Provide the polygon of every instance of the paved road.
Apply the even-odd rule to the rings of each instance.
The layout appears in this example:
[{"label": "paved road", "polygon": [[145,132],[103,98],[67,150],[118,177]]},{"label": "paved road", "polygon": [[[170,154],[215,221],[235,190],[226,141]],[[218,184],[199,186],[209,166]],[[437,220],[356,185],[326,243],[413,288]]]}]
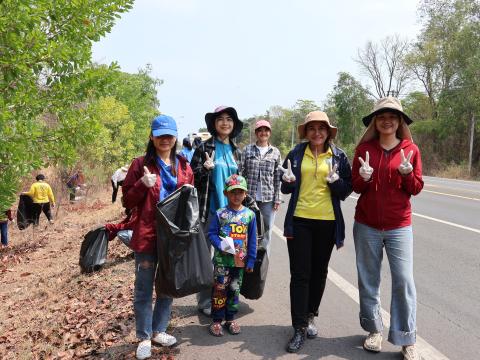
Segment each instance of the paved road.
[{"label": "paved road", "polygon": [[[351,230],[357,194],[353,194],[343,205],[347,231],[346,247],[333,253],[328,283],[318,321],[320,335],[317,339],[309,340],[300,353],[295,355],[285,353],[284,347],[291,333],[289,306],[289,282],[288,259],[285,241],[278,234],[282,228],[285,206],[279,213],[276,220],[277,231],[273,239],[271,262],[266,289],[263,297],[257,301],[243,301],[238,319],[243,326],[243,333],[234,337],[226,334],[223,338],[215,338],[209,335],[207,329],[208,320],[196,311],[194,296],[175,300],[175,311],[180,314],[175,333],[180,342],[181,359],[376,359],[401,359],[398,348],[384,341],[384,349],[381,354],[373,355],[365,352],[361,347],[364,334],[358,323],[355,257]],[[418,297],[418,327],[419,343],[423,359],[479,359],[480,348],[480,183],[426,177],[424,191],[413,200],[415,251],[415,275]],[[386,258],[382,275],[382,308],[389,312],[390,288],[388,264]]]}]

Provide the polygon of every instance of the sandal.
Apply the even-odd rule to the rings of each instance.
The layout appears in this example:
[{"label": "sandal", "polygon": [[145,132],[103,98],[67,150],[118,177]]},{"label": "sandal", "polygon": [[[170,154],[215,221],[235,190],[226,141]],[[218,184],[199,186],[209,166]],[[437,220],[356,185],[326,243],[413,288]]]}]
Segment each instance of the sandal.
[{"label": "sandal", "polygon": [[226,321],[224,327],[225,325],[225,327],[231,335],[236,335],[241,333],[241,328],[239,324],[235,321]]},{"label": "sandal", "polygon": [[214,322],[210,324],[209,329],[210,334],[217,337],[220,337],[224,335],[221,323],[219,322]]}]

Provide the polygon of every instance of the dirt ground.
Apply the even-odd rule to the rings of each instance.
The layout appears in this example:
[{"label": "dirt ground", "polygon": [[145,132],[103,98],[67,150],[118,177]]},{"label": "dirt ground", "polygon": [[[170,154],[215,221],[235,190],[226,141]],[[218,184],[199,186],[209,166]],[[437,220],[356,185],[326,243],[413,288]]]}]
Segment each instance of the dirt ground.
[{"label": "dirt ground", "polygon": [[[77,203],[60,202],[54,210],[55,222],[50,226],[42,213],[39,226],[33,230],[32,226],[22,231],[9,224],[9,247],[0,251],[0,359],[133,359],[136,347],[134,318],[132,301],[134,279],[133,253],[117,239],[109,243],[107,264],[101,271],[91,274],[81,274],[78,263],[80,247],[84,235],[90,230],[109,222],[116,222],[122,219],[123,213],[120,203],[111,204],[110,192],[106,189]],[[176,353],[162,353],[162,349],[154,348],[152,359],[173,359]],[[174,313],[172,324],[176,321]]]}]

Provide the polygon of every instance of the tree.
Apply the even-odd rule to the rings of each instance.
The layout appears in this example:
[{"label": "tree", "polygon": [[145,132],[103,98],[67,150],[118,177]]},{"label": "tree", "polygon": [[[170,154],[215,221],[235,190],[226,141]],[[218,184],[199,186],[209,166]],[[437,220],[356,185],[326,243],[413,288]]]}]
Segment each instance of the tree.
[{"label": "tree", "polygon": [[88,124],[87,113],[79,106],[83,98],[64,85],[69,82],[80,82],[85,75],[84,70],[90,63],[92,42],[97,41],[109,31],[120,14],[131,9],[133,0],[114,0],[80,1],[59,0],[54,2],[47,0],[5,0],[0,3],[0,129],[0,210],[12,204],[22,177],[54,160],[50,149],[55,148],[54,154],[59,154],[58,148],[68,150],[60,154],[65,158],[72,154],[70,146],[63,146],[71,140],[78,143],[88,141],[88,135],[79,139],[74,136],[76,130]]},{"label": "tree", "polygon": [[328,105],[328,112],[331,117],[335,119],[335,123],[339,128],[338,137],[338,141],[341,146],[350,148],[358,139],[364,128],[361,119],[370,112],[373,106],[373,102],[370,98],[366,89],[351,75],[341,71],[333,91],[329,96]]},{"label": "tree", "polygon": [[425,68],[430,67],[436,69],[435,76],[433,83],[439,85],[430,89],[426,87],[427,94],[436,102],[435,113],[437,121],[437,133],[443,144],[443,149],[448,149],[453,145],[457,150],[452,159],[452,151],[444,151],[444,157],[456,162],[468,162],[470,169],[475,161],[478,165],[480,150],[473,145],[479,139],[475,134],[479,127],[474,120],[480,113],[480,50],[478,46],[480,42],[480,2],[473,0],[423,0],[420,6],[424,26],[418,43],[419,47],[432,49],[433,57],[431,63],[427,63],[423,57],[414,57],[412,62],[418,67]]},{"label": "tree", "polygon": [[409,70],[405,63],[405,57],[408,51],[409,45],[407,40],[401,39],[398,35],[385,37],[378,45],[369,41],[366,45],[364,49],[359,49],[356,61],[360,66],[363,73],[370,79],[374,86],[376,92],[371,94],[375,97],[381,98],[389,95],[398,96],[403,92],[409,80],[410,75]]}]

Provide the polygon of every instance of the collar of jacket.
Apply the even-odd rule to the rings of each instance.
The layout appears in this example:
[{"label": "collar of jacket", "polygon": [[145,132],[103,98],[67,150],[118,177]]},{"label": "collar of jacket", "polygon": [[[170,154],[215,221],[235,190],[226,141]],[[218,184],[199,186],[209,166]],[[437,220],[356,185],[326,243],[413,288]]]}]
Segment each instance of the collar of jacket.
[{"label": "collar of jacket", "polygon": [[[308,147],[308,142],[303,142],[301,143],[296,145],[294,149],[294,151],[299,153],[303,156],[305,152],[307,145]],[[333,156],[338,158],[341,150],[338,148],[332,143],[330,143],[329,146],[333,154]]]}]

